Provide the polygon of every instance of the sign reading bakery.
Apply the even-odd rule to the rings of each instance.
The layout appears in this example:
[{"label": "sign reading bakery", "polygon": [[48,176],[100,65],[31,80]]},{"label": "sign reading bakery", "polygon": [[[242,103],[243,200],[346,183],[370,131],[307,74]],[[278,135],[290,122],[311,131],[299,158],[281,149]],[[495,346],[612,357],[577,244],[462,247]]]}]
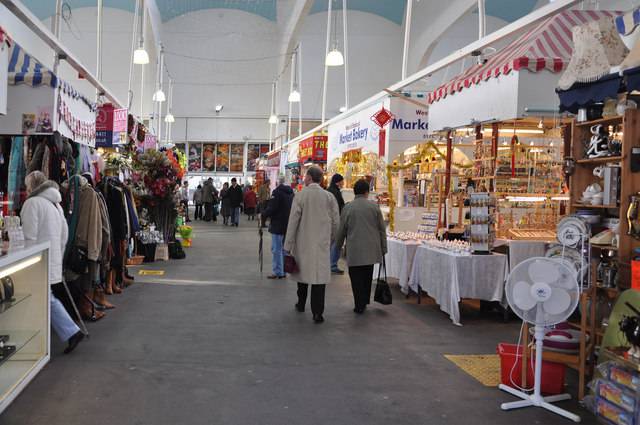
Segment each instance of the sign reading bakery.
[{"label": "sign reading bakery", "polygon": [[328,136],[317,133],[301,141],[300,140],[298,160],[301,165],[309,162],[327,162],[327,152]]},{"label": "sign reading bakery", "polygon": [[[392,121],[392,115],[389,111],[389,99],[386,99],[382,102],[378,103],[349,116],[328,127],[328,150],[327,159],[329,164],[335,159],[341,157],[344,152],[351,151],[359,149],[364,152],[384,155],[385,147],[380,145],[380,136],[381,130],[388,127]],[[383,124],[382,129],[379,124]]]}]

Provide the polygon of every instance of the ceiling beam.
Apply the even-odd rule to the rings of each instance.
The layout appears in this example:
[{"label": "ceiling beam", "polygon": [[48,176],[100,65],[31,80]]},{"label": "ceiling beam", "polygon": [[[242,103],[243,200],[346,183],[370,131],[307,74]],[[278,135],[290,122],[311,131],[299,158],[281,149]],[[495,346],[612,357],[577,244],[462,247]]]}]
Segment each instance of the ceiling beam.
[{"label": "ceiling beam", "polygon": [[66,62],[113,103],[116,107],[121,108],[124,104],[118,100],[116,96],[100,81],[89,70],[71,51],[70,49],[63,45],[59,39],[55,37],[51,31],[19,0],[0,0],[0,2],[41,39],[59,56],[63,57]]}]

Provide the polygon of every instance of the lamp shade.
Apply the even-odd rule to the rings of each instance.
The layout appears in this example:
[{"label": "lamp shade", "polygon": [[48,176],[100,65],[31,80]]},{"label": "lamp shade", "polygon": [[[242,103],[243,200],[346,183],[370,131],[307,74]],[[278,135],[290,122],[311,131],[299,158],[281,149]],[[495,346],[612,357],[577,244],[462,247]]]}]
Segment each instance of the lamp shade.
[{"label": "lamp shade", "polygon": [[160,102],[164,102],[166,99],[164,92],[163,93],[162,89],[158,89],[154,94],[153,97],[153,101]]},{"label": "lamp shade", "polygon": [[134,51],[133,59],[133,63],[136,64],[140,65],[144,65],[149,63],[149,56],[145,49],[142,47],[140,47]]},{"label": "lamp shade", "polygon": [[268,122],[270,123],[268,124],[277,124],[278,122],[278,117],[274,114],[272,114],[269,118]]},{"label": "lamp shade", "polygon": [[328,54],[326,58],[326,65],[329,66],[335,67],[336,66],[340,66],[344,65],[344,58],[341,52],[337,49],[332,49]]},{"label": "lamp shade", "polygon": [[170,113],[168,113],[165,117],[164,121],[167,123],[171,123],[175,122],[175,120],[174,116]]},{"label": "lamp shade", "polygon": [[295,88],[290,94],[288,98],[288,101],[292,103],[296,103],[301,101],[301,96],[299,92]]}]

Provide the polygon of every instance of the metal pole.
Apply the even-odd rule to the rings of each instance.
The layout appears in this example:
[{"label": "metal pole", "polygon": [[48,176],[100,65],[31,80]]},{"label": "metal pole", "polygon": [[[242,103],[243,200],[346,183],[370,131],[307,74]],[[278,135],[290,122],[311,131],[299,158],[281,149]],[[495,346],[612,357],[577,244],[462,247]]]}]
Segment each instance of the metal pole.
[{"label": "metal pole", "polygon": [[[291,140],[291,126],[292,106],[292,102],[288,102],[289,106],[288,110],[287,131],[287,140]],[[295,50],[291,58],[291,66],[290,89],[290,93],[293,91],[294,87],[294,72],[295,56],[297,53]]]},{"label": "metal pole", "polygon": [[[52,22],[52,31],[54,36],[60,41],[60,27],[62,12],[62,8],[63,0],[56,0],[55,13]],[[53,73],[57,74],[59,64],[59,60],[58,53],[54,51],[54,56]]]},{"label": "metal pole", "polygon": [[[141,80],[140,103],[140,119],[144,119],[143,115],[144,107],[144,72],[145,68],[144,64],[141,68]],[[141,36],[144,37],[146,26],[146,11],[143,0],[141,0]]]},{"label": "metal pole", "polygon": [[347,0],[343,0],[343,27],[344,61],[344,67],[345,101],[345,108],[349,109],[349,84],[348,61],[348,43],[347,14],[348,8],[347,4]]},{"label": "metal pole", "polygon": [[327,32],[326,39],[326,45],[324,61],[323,91],[322,94],[322,109],[321,122],[324,123],[326,118],[326,103],[327,93],[328,71],[328,67],[326,61],[326,59],[329,53],[331,37],[331,25],[332,3],[333,0],[328,0]]},{"label": "metal pole", "polygon": [[297,47],[297,64],[298,86],[298,90],[301,96],[301,100],[298,103],[298,135],[302,134],[302,98],[303,100],[302,93],[302,63],[301,46],[300,42]]},{"label": "metal pole", "polygon": [[[159,65],[158,86],[158,90],[163,91],[163,85],[164,63],[164,55],[163,46],[160,44]],[[157,130],[157,138],[158,142],[161,142],[161,138],[162,128],[161,124],[162,114],[162,107],[164,102],[158,102],[157,109],[158,107],[157,124],[156,126]]]},{"label": "metal pole", "polygon": [[[103,0],[97,0],[97,7],[98,11],[97,16],[97,37],[96,44],[97,42],[96,72],[96,78],[100,81],[102,81],[102,42],[103,20]],[[96,102],[98,102],[102,91],[98,88],[96,88]]]},{"label": "metal pole", "polygon": [[130,55],[130,62],[128,83],[127,98],[127,103],[126,105],[128,109],[131,109],[131,105],[133,98],[133,93],[131,88],[132,82],[133,72],[134,68],[133,57],[136,46],[136,40],[138,29],[139,14],[140,0],[136,0],[136,4],[134,13],[132,33],[132,41]]},{"label": "metal pole", "polygon": [[478,4],[479,32],[479,37],[477,38],[481,39],[486,35],[486,31],[485,24],[486,26],[485,15],[486,17],[485,8],[485,0],[478,0]]},{"label": "metal pole", "polygon": [[407,7],[405,19],[405,27],[404,42],[403,51],[402,74],[403,81],[407,75],[408,61],[408,53],[410,41],[410,37],[412,14],[412,4],[413,0],[407,0]]}]

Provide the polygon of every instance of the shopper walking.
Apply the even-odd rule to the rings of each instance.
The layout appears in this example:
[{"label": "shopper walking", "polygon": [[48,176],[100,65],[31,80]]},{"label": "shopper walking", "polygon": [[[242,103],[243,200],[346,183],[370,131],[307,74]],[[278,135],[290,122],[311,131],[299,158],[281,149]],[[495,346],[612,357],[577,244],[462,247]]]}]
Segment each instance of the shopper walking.
[{"label": "shopper walking", "polygon": [[189,215],[189,186],[188,181],[184,181],[183,185],[180,190],[180,204],[183,206],[185,218],[185,222],[187,222],[187,223],[191,221]]},{"label": "shopper walking", "polygon": [[323,322],[324,302],[326,285],[331,281],[330,258],[330,246],[336,235],[339,224],[339,212],[337,203],[334,196],[321,188],[320,183],[323,177],[323,172],[318,166],[311,166],[307,172],[304,181],[306,187],[294,198],[289,219],[284,249],[293,255],[298,265],[299,271],[290,277],[298,282],[298,302],[295,307],[299,312],[303,312],[306,304],[308,286],[311,285],[311,306],[314,322],[319,323]]},{"label": "shopper walking", "polygon": [[203,218],[203,201],[202,203],[203,192],[202,185],[199,184],[194,192],[193,197],[193,201],[195,206],[194,219],[194,220],[198,220]]},{"label": "shopper walking", "polygon": [[[270,198],[270,180],[266,179],[258,188],[258,204],[259,212],[261,213],[267,208],[267,204]],[[265,219],[262,219],[261,226],[264,227],[267,225]]]},{"label": "shopper walking", "polygon": [[257,205],[257,197],[251,185],[248,185],[246,190],[244,194],[243,205],[244,203],[244,210],[249,220],[255,220],[256,209]]},{"label": "shopper walking", "polygon": [[239,226],[240,214],[240,210],[243,200],[243,192],[241,187],[237,183],[236,178],[232,178],[231,182],[231,186],[228,190],[229,204],[231,211],[231,225],[237,227]]},{"label": "shopper walking", "polygon": [[266,218],[270,218],[269,228],[268,230],[271,234],[272,273],[267,279],[282,279],[286,277],[284,270],[284,259],[283,246],[290,214],[294,193],[290,186],[286,185],[284,177],[280,177],[278,185],[274,191],[271,198],[268,202],[266,207],[262,212],[261,217],[263,223]]},{"label": "shopper walking", "polygon": [[354,187],[355,199],[345,206],[341,216],[340,225],[336,240],[336,247],[341,248],[345,240],[348,246],[347,255],[347,261],[354,300],[354,313],[362,314],[370,300],[374,264],[381,263],[384,256],[387,252],[386,230],[382,214],[378,205],[368,200],[369,190],[369,184],[366,180],[362,179],[357,181]]},{"label": "shopper walking", "polygon": [[229,224],[229,218],[231,214],[229,195],[229,184],[225,182],[221,190],[219,195],[221,200],[221,214],[223,218],[223,223],[225,226]]},{"label": "shopper walking", "polygon": [[204,220],[208,222],[212,220],[214,196],[215,187],[213,186],[213,182],[212,178],[208,178],[205,182],[202,189],[202,201],[204,205]]},{"label": "shopper walking", "polygon": [[60,203],[62,199],[57,183],[47,179],[43,172],[34,171],[26,176],[25,181],[28,197],[21,210],[21,219],[25,240],[39,243],[46,242],[50,243],[49,254],[49,272],[51,324],[55,332],[61,340],[68,343],[63,353],[67,354],[74,350],[85,336],[71,318],[60,300],[54,296],[50,289],[52,285],[63,285],[62,280],[63,259],[68,236],[68,226]]},{"label": "shopper walking", "polygon": [[[345,204],[344,200],[342,196],[341,190],[344,184],[344,179],[342,175],[338,174],[333,174],[330,184],[327,190],[334,195],[338,204],[339,210],[341,214]],[[345,272],[339,268],[338,264],[341,254],[341,248],[337,247],[334,242],[331,247],[331,269],[332,273],[341,275]]]}]

